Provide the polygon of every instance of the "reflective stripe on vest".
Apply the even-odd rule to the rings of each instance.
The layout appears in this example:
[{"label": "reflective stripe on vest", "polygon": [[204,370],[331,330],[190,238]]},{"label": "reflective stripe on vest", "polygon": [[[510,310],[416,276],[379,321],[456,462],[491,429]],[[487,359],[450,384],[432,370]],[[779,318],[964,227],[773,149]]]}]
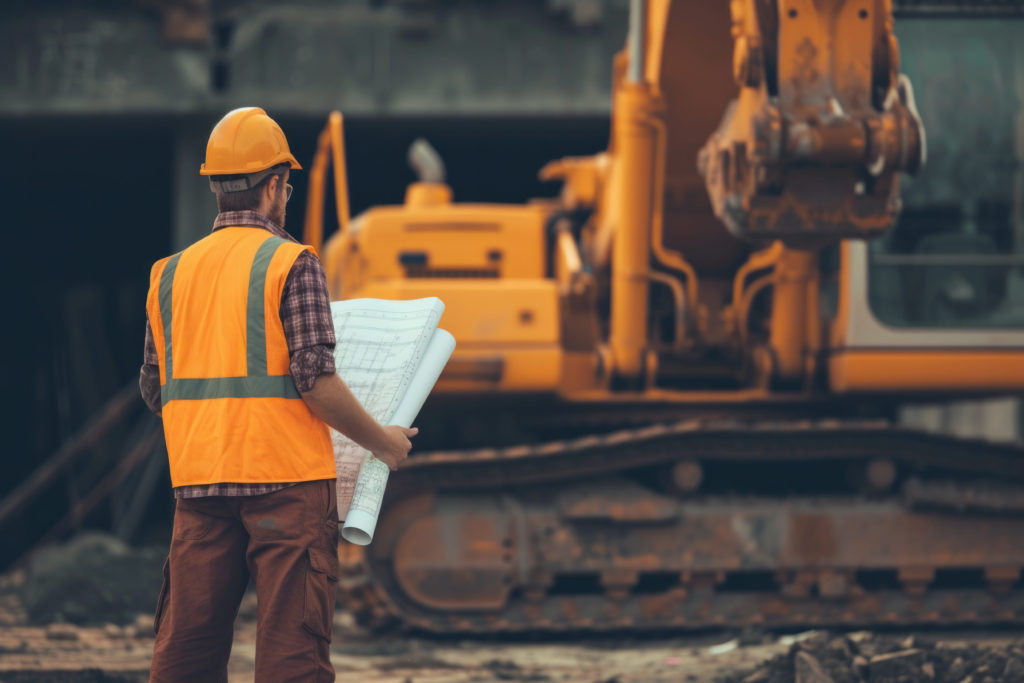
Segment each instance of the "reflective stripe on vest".
[{"label": "reflective stripe on vest", "polygon": [[167,262],[161,275],[158,295],[164,338],[165,384],[161,385],[161,400],[164,405],[173,400],[198,400],[222,398],[278,398],[297,399],[302,398],[289,374],[268,376],[265,307],[265,292],[267,271],[273,255],[286,240],[271,235],[257,250],[251,267],[247,299],[246,334],[247,357],[246,375],[241,377],[201,378],[174,378],[172,363],[172,293],[174,276],[180,253],[174,255]]}]

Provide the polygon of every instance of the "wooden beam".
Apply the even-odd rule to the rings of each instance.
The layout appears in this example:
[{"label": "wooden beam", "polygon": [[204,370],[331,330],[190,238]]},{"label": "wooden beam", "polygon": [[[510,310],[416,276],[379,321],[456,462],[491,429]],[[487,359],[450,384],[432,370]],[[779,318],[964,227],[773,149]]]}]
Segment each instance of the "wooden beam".
[{"label": "wooden beam", "polygon": [[95,486],[48,532],[38,541],[37,546],[57,538],[73,527],[77,526],[86,515],[101,501],[134,469],[144,461],[154,449],[159,448],[163,440],[163,431],[158,424],[147,436],[137,443],[125,458]]},{"label": "wooden beam", "polygon": [[77,431],[63,443],[57,451],[43,462],[29,477],[0,502],[0,525],[4,524],[34,498],[73,462],[101,439],[141,402],[137,384],[134,380],[119,391],[93,416]]}]

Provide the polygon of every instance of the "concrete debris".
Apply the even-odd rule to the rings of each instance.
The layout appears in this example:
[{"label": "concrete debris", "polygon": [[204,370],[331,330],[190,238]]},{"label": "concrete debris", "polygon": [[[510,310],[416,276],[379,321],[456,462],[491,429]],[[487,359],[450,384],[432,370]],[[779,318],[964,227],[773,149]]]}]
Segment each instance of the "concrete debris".
[{"label": "concrete debris", "polygon": [[851,661],[854,673],[863,678],[867,678],[869,674],[868,663],[868,659],[860,654],[855,654]]},{"label": "concrete debris", "polygon": [[785,646],[789,646],[809,639],[819,635],[823,632],[815,630],[807,631],[796,634],[781,636],[778,640],[779,644]]},{"label": "concrete debris", "polygon": [[706,652],[710,655],[722,655],[736,649],[739,645],[739,639],[733,639],[723,643],[709,647]]},{"label": "concrete debris", "polygon": [[796,683],[834,683],[832,677],[827,674],[818,660],[808,652],[802,651],[796,654],[794,661],[795,679]]},{"label": "concrete debris", "polygon": [[787,652],[773,657],[755,668],[717,679],[721,683],[863,683],[879,681],[894,683],[911,683],[919,681],[932,681],[936,683],[995,683],[1024,680],[1024,644],[1019,643],[1004,647],[981,647],[975,644],[961,645],[934,642],[925,637],[896,638],[860,632],[838,637],[821,633],[790,646]]},{"label": "concrete debris", "polygon": [[871,678],[879,680],[886,680],[898,678],[904,678],[912,675],[914,680],[921,680],[928,675],[922,671],[922,666],[926,661],[922,650],[914,649],[871,657],[868,669]]},{"label": "concrete debris", "polygon": [[1006,664],[1002,673],[1002,679],[1007,680],[1024,681],[1024,661],[1016,658],[1007,658]]},{"label": "concrete debris", "polygon": [[921,653],[921,650],[917,649],[907,649],[873,656],[868,660],[870,665],[889,662],[893,660],[905,657],[915,656]]}]

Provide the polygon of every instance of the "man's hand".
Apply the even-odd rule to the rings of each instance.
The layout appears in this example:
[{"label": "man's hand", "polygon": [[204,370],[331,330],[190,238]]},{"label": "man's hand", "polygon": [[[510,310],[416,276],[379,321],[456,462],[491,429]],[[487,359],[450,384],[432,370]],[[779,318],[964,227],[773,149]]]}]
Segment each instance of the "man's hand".
[{"label": "man's hand", "polygon": [[398,465],[408,457],[408,453],[412,446],[410,439],[418,433],[418,428],[406,428],[395,425],[383,427],[387,439],[386,448],[374,452],[374,456],[386,464],[392,471],[396,470]]}]

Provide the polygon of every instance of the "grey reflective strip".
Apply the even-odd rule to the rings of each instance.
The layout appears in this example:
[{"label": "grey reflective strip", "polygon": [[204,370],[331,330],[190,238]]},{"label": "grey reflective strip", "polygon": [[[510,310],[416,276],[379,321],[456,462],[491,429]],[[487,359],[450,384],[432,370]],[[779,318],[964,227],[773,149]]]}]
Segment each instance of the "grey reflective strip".
[{"label": "grey reflective strip", "polygon": [[195,400],[225,398],[282,398],[297,399],[301,397],[290,375],[277,376],[213,378],[178,378],[161,387],[161,397],[164,404],[173,400]]},{"label": "grey reflective strip", "polygon": [[247,309],[247,363],[246,374],[250,377],[267,376],[267,358],[265,304],[266,275],[271,259],[276,251],[285,240],[272,236],[261,244],[255,255],[251,269],[248,292]]},{"label": "grey reflective strip", "polygon": [[250,189],[252,186],[247,178],[241,178],[233,180],[216,181],[210,180],[211,191],[216,193],[218,190],[223,193],[243,191]]},{"label": "grey reflective strip", "polygon": [[173,378],[172,364],[171,328],[172,318],[172,293],[175,270],[181,253],[180,252],[170,257],[162,271],[158,294],[164,338],[164,353],[165,375],[167,382]]},{"label": "grey reflective strip", "polygon": [[214,179],[216,176],[210,178],[210,191],[216,193],[218,190],[225,193],[244,191],[253,188],[269,176],[277,174],[283,175],[285,171],[284,166],[278,165],[262,171],[225,178],[222,175],[220,180]]},{"label": "grey reflective strip", "polygon": [[265,305],[266,274],[273,255],[285,240],[271,235],[258,248],[251,267],[247,301],[247,375],[243,377],[211,378],[173,378],[171,374],[171,351],[170,330],[171,320],[170,297],[174,271],[179,255],[175,255],[166,265],[160,284],[161,315],[165,332],[165,350],[166,382],[161,388],[161,398],[163,405],[173,400],[198,400],[222,398],[276,398],[297,399],[301,398],[290,374],[267,376],[267,357]]}]

